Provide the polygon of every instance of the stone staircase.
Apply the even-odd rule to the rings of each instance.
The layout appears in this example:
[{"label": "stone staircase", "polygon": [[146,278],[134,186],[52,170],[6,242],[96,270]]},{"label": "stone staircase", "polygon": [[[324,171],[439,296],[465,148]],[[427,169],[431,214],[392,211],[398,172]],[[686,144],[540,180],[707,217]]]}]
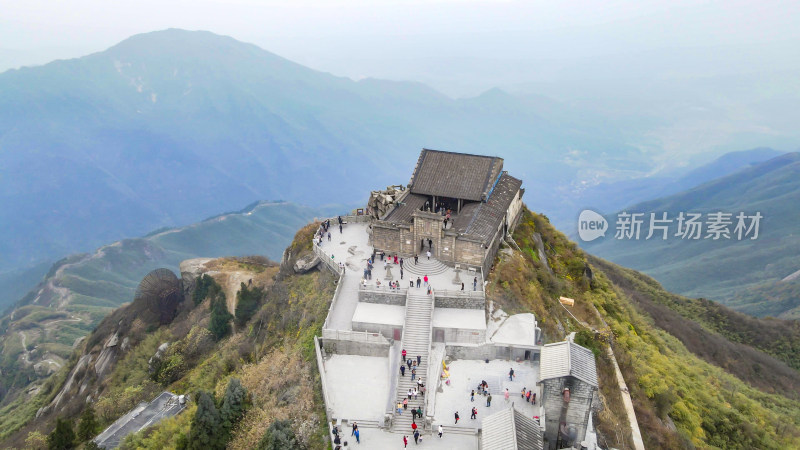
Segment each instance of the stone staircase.
[{"label": "stone staircase", "polygon": [[432,258],[428,261],[427,256],[419,256],[419,262],[415,265],[412,257],[405,259],[403,267],[405,273],[421,277],[427,274],[429,276],[438,275],[444,273],[451,268],[440,261]]},{"label": "stone staircase", "polygon": [[[416,360],[417,355],[421,356],[421,364],[417,368],[417,378],[423,377],[427,389],[434,385],[427,379],[427,372],[431,339],[430,333],[433,308],[431,297],[421,293],[415,294],[409,291],[406,302],[406,313],[402,339],[402,346],[407,352],[407,357]],[[409,401],[409,408],[399,415],[395,410],[392,422],[392,431],[411,435],[412,418],[411,409],[421,406],[424,415],[426,411],[424,399],[420,394],[416,400]],[[405,376],[398,376],[395,405],[407,397],[408,388],[416,388],[416,378],[412,383],[410,371],[406,370]],[[421,429],[424,424],[424,419],[417,419],[417,424]]]}]

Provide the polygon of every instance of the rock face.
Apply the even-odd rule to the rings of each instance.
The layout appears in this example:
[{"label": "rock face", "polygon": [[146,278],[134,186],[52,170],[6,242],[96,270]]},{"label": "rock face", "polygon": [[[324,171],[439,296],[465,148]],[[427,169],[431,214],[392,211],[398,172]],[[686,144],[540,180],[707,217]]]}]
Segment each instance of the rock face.
[{"label": "rock face", "polygon": [[532,238],[536,246],[538,255],[539,256],[539,260],[550,274],[554,273],[549,266],[546,255],[544,249],[543,241],[540,233],[536,232],[532,234]]},{"label": "rock face", "polygon": [[302,274],[307,272],[313,269],[321,262],[317,255],[312,253],[297,260],[293,267],[294,273]]},{"label": "rock face", "polygon": [[158,347],[156,352],[148,361],[148,370],[151,375],[156,372],[157,368],[160,364],[163,357],[169,346],[169,343],[165,342]]},{"label": "rock face", "polygon": [[210,258],[193,258],[181,262],[179,266],[180,273],[184,288],[184,292],[187,294],[191,292],[194,286],[196,280],[199,276],[207,271],[206,264],[214,259]]}]

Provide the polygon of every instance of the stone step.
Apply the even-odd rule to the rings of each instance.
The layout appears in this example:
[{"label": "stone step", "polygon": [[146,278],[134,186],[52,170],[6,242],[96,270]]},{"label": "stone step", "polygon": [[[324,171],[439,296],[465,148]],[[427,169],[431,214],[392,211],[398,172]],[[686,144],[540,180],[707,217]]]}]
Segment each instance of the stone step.
[{"label": "stone step", "polygon": [[[468,428],[464,427],[452,426],[443,425],[443,437],[445,437],[449,434],[468,435],[476,435],[478,432],[477,428]],[[434,423],[432,428],[434,433],[436,434],[436,438],[438,439],[438,424]],[[463,417],[460,421],[464,421]]]}]

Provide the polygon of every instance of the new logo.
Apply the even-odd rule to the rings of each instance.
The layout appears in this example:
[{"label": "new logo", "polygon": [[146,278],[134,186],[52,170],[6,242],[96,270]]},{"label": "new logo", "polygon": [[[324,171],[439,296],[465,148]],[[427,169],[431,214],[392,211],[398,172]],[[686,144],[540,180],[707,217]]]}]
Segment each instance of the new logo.
[{"label": "new logo", "polygon": [[587,242],[592,241],[600,237],[604,237],[608,228],[608,224],[605,218],[596,212],[588,209],[582,211],[579,216],[578,223],[578,234],[581,240]]}]

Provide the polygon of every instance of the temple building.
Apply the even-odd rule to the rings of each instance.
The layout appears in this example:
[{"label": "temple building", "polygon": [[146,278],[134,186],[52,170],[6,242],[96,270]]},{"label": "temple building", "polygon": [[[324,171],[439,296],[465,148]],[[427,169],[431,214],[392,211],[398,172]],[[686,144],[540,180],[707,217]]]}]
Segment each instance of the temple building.
[{"label": "temple building", "polygon": [[425,256],[429,250],[433,258],[446,263],[478,268],[487,272],[501,243],[511,232],[519,220],[524,192],[521,181],[503,170],[503,158],[423,149],[407,188],[399,193],[393,186],[391,194],[373,191],[368,207],[368,213],[376,219],[372,224],[372,244],[377,251],[406,256]]}]

